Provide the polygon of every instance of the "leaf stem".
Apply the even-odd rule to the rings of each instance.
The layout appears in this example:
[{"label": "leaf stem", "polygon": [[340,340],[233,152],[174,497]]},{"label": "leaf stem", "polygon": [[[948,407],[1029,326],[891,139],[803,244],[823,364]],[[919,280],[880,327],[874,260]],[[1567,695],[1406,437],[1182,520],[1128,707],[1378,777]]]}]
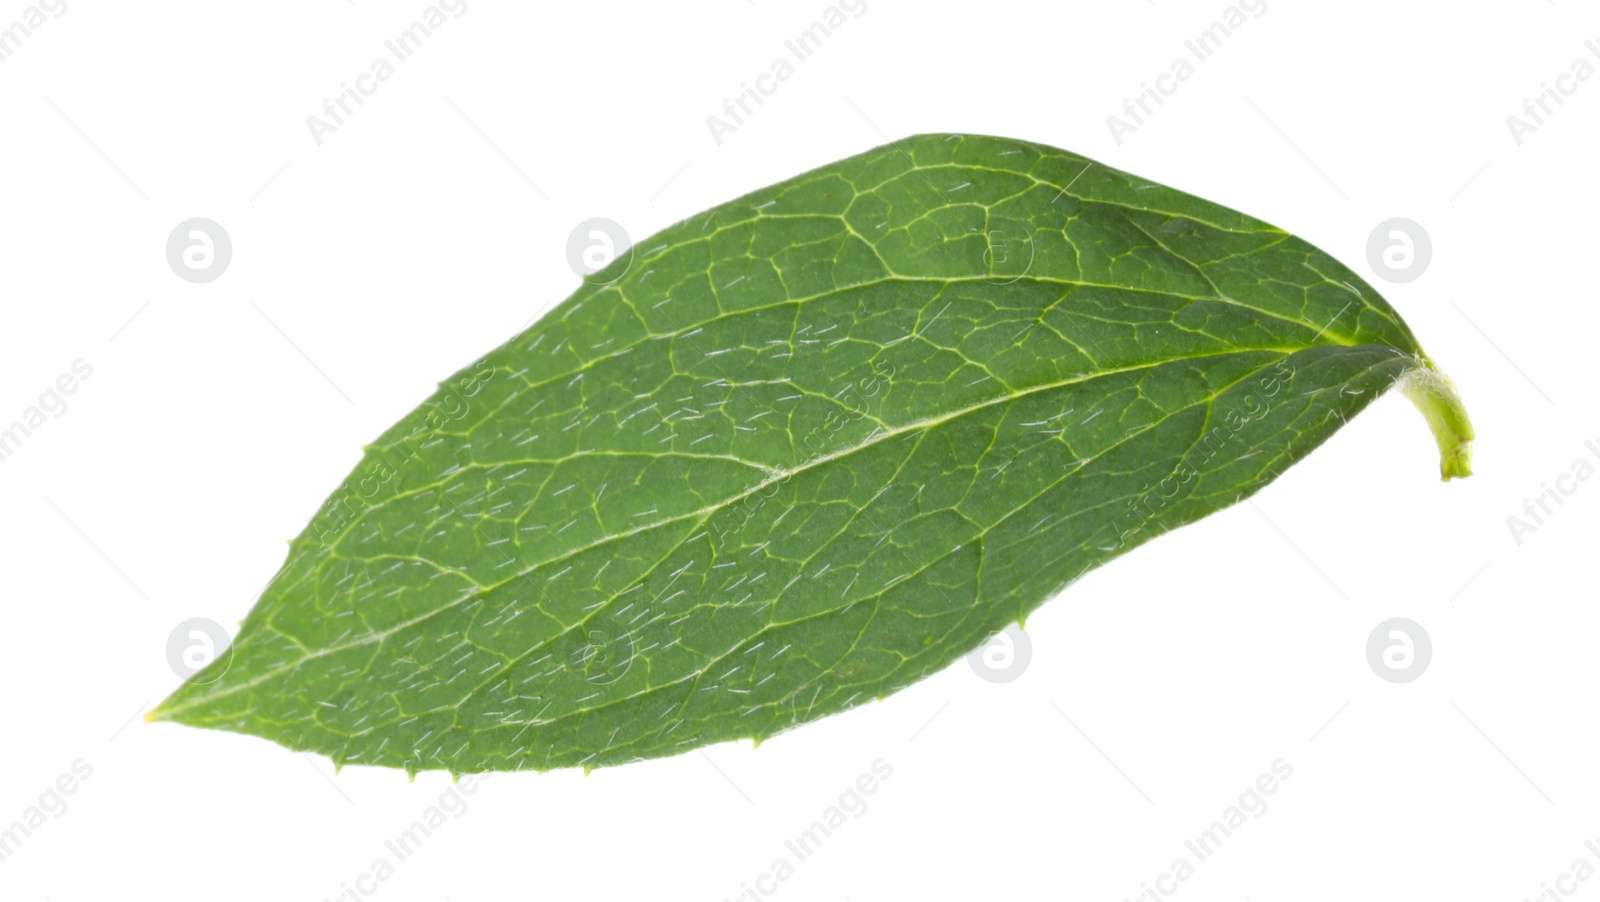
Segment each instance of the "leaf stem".
[{"label": "leaf stem", "polygon": [[1452,381],[1427,358],[1419,355],[1419,365],[1406,373],[1400,380],[1400,389],[1425,417],[1439,447],[1441,480],[1471,476],[1471,452],[1475,433],[1458,392]]}]

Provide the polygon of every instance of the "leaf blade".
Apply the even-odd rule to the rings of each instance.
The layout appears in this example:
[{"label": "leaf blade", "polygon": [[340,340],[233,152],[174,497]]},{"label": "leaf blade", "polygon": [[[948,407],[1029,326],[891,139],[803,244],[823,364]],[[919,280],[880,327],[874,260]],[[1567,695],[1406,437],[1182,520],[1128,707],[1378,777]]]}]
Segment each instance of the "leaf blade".
[{"label": "leaf blade", "polygon": [[[867,152],[740,198],[653,235],[533,326],[458,375],[381,437],[292,547],[289,559],[242,627],[228,666],[215,665],[162,704],[156,717],[247,732],[348,762],[466,771],[617,764],[735,738],[759,738],[891,692],[943,667],[1104,560],[1256,491],[1401,378],[1433,370],[1400,317],[1356,275],[1302,240],[1236,212],[1051,148],[998,138],[928,135]],[[1442,449],[1470,440],[1470,426],[1443,378],[1425,380]]]}]

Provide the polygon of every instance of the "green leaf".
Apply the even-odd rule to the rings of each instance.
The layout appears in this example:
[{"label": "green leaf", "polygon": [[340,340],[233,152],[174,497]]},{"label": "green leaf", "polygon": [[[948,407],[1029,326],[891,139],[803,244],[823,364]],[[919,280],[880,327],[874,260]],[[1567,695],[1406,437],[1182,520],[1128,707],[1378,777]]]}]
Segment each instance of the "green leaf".
[{"label": "green leaf", "polygon": [[1398,381],[1424,412],[1440,444],[1443,476],[1467,476],[1472,431],[1456,395],[1392,308],[1355,273],[1306,242],[1240,213],[1051,147],[993,137],[924,134],[831,164],[706,211],[642,241],[533,326],[455,376],[381,437],[308,525],[225,654],[162,703],[150,718],[248,733],[347,763],[465,772],[612,765],[780,731],[887,695],[953,662],[1105,560],[1256,492]]}]

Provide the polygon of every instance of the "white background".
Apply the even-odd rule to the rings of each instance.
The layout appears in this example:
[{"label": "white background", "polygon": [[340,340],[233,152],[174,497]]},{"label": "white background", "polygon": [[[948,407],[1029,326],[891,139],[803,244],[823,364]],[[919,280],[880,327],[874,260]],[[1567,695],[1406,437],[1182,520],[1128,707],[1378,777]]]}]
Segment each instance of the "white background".
[{"label": "white background", "polygon": [[[305,123],[425,8],[416,3],[108,3],[72,0],[0,65],[0,421],[11,422],[80,357],[94,373],[0,468],[5,609],[0,641],[0,829],[79,760],[94,772],[0,867],[0,897],[57,902],[119,898],[325,900],[359,884],[381,900],[736,898],[877,758],[894,768],[869,803],[785,882],[761,881],[779,899],[1135,898],[1277,758],[1294,767],[1262,814],[1175,889],[1184,900],[1529,899],[1583,858],[1600,868],[1596,711],[1596,534],[1600,478],[1585,483],[1519,545],[1506,521],[1600,441],[1595,389],[1596,77],[1518,146],[1505,119],[1600,40],[1600,14],[1577,0],[1459,4],[1271,0],[1120,146],[1105,122],[1225,10],[1222,0],[1052,3],[871,0],[719,147],[705,121],[823,11],[823,0],[518,5],[472,0],[319,148]],[[235,625],[308,517],[373,439],[448,376],[575,289],[565,241],[580,220],[611,217],[637,238],[747,191],[902,136],[930,130],[1003,134],[1059,146],[1240,209],[1307,237],[1375,282],[1461,388],[1480,435],[1473,479],[1441,484],[1427,427],[1400,395],[1385,397],[1260,495],[1092,573],[1029,620],[1032,662],[1014,683],[981,681],[965,661],[889,699],[775,738],[604,771],[494,776],[386,882],[355,881],[450,784],[447,776],[331,766],[258,739],[138,719],[177,683],[164,651],[173,626],[192,616]],[[235,245],[231,267],[213,283],[181,282],[163,256],[173,226],[197,215],[222,223]],[[1396,615],[1419,621],[1433,638],[1432,665],[1411,684],[1380,681],[1364,657],[1371,629]],[[1432,264],[1416,281],[1390,286],[1366,262],[1368,233],[1389,217],[1415,219],[1433,238]],[[1563,887],[1600,900],[1599,878]],[[0,28],[26,6],[5,0]]]}]

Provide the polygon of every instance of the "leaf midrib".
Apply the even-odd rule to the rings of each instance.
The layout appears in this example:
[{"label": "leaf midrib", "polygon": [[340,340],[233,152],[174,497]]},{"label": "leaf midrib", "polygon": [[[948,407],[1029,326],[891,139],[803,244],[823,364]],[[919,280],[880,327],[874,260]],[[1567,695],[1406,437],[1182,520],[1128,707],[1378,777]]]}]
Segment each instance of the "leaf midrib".
[{"label": "leaf midrib", "polygon": [[[317,658],[380,642],[392,635],[454,608],[474,597],[491,592],[538,569],[604,545],[649,530],[699,516],[706,517],[769,486],[803,473],[815,467],[866,449],[895,437],[915,431],[932,429],[950,420],[1020,398],[1104,378],[1190,360],[1215,358],[1254,353],[1276,353],[1287,356],[1317,345],[1308,345],[1300,348],[1251,348],[1196,355],[1185,355],[1058,380],[997,396],[957,410],[876,433],[860,443],[805,462],[787,470],[778,471],[761,482],[716,504],[610,535],[522,569],[503,580],[486,586],[463,571],[453,568],[444,568],[476,584],[478,588],[432,610],[342,644],[307,652],[292,662],[278,666],[242,683],[234,684],[224,691],[200,695],[180,705],[161,710],[168,715],[248,689]],[[541,644],[554,640],[587,622],[592,613]],[[269,616],[265,626],[289,639],[287,634],[273,627]],[[1386,345],[1374,345],[1398,354],[1403,352]],[[434,486],[417,488],[422,492]],[[602,610],[604,603],[593,610]]]}]

